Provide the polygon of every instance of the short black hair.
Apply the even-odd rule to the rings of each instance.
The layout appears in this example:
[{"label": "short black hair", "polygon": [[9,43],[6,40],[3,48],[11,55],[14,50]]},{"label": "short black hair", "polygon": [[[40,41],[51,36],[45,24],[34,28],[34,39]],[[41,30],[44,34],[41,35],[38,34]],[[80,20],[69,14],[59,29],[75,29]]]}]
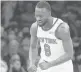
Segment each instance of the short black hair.
[{"label": "short black hair", "polygon": [[41,8],[45,8],[50,11],[51,11],[51,7],[49,3],[45,1],[41,1],[37,3],[36,7]]}]

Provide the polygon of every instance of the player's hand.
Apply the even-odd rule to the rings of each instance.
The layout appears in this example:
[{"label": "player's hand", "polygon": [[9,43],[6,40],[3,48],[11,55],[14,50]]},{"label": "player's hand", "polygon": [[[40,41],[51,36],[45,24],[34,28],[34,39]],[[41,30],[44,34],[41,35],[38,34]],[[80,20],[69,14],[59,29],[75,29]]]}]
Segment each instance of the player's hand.
[{"label": "player's hand", "polygon": [[28,72],[36,72],[37,71],[37,67],[34,65],[32,66],[29,68],[28,67]]},{"label": "player's hand", "polygon": [[51,67],[52,66],[51,63],[44,61],[46,62],[39,63],[39,67],[43,70],[45,70]]}]

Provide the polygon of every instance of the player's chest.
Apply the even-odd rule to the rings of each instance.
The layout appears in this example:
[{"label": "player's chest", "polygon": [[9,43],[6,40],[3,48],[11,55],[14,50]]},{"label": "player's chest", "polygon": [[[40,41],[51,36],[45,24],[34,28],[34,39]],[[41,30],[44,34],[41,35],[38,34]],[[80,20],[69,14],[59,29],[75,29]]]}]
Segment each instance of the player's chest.
[{"label": "player's chest", "polygon": [[40,42],[43,43],[56,44],[57,42],[56,43],[57,40],[53,31],[49,31],[47,32],[41,31],[43,32],[38,32],[37,36]]},{"label": "player's chest", "polygon": [[[42,38],[50,38],[55,39],[56,37],[55,36],[55,32],[52,30],[47,31],[39,30],[37,32],[37,37],[39,38],[43,37]],[[48,39],[46,39],[46,40],[47,40]]]}]

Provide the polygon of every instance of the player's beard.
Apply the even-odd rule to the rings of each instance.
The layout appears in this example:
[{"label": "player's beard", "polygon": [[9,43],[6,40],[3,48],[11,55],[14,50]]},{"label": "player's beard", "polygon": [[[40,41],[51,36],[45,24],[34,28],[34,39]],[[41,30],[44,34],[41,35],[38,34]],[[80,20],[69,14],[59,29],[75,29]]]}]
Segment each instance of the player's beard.
[{"label": "player's beard", "polygon": [[47,23],[42,23],[44,24],[42,24],[38,26],[42,27]]},{"label": "player's beard", "polygon": [[40,24],[37,24],[41,27],[42,27],[46,24],[48,20],[47,19],[44,23]]}]

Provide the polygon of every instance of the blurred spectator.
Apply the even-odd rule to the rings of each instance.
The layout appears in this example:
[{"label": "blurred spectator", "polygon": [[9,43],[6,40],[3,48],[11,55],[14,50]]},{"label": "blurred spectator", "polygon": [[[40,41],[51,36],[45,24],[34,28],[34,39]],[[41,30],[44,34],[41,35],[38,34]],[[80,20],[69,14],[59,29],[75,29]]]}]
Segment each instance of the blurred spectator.
[{"label": "blurred spectator", "polygon": [[19,13],[25,12],[24,11],[23,7],[24,3],[23,1],[19,1],[18,3],[18,7]]},{"label": "blurred spectator", "polygon": [[[9,26],[11,29],[15,31],[16,30],[14,29],[18,29],[18,23],[15,21],[11,21]],[[16,31],[17,33],[18,31],[19,30]]]},{"label": "blurred spectator", "polygon": [[1,38],[1,57],[4,58],[2,57],[8,53],[7,41],[3,38]]},{"label": "blurred spectator", "polygon": [[15,35],[15,31],[13,30],[11,30],[11,32],[10,30],[8,34],[13,35]]},{"label": "blurred spectator", "polygon": [[17,22],[13,21],[11,22],[10,23],[10,24],[7,30],[8,32],[8,40],[10,41],[15,39],[16,41],[18,32],[18,27]]},{"label": "blurred spectator", "polygon": [[77,37],[76,35],[73,39],[73,44],[76,49],[75,51],[78,52],[77,49],[78,51],[79,47],[81,51],[81,46],[80,48],[81,43],[81,30],[80,32],[81,26],[81,21],[80,20],[76,20],[74,26],[75,24],[75,26],[77,30]]},{"label": "blurred spectator", "polygon": [[56,15],[57,17],[61,17],[60,16],[64,10],[64,6],[65,8],[64,3],[66,2],[62,1],[56,1],[54,2],[50,2],[52,3],[51,7],[53,11]]},{"label": "blurred spectator", "polygon": [[23,38],[27,37],[30,38],[30,31],[28,27],[24,27],[22,30],[23,34]]},{"label": "blurred spectator", "polygon": [[81,2],[78,2],[77,4],[77,2],[73,5],[68,6],[70,5],[68,5],[67,9],[69,10],[73,10],[79,13],[80,17],[81,15]]},{"label": "blurred spectator", "polygon": [[30,32],[29,27],[24,27],[22,31],[24,33],[29,33]]},{"label": "blurred spectator", "polygon": [[76,43],[78,43],[78,47],[76,48],[75,49],[75,53],[76,51],[75,56],[76,60],[78,64],[78,66],[79,72],[81,72],[81,30],[80,32],[81,26],[81,20],[76,20],[75,26],[76,26],[78,34],[77,36],[78,38],[77,37],[78,42]]},{"label": "blurred spectator", "polygon": [[6,43],[5,39],[1,38],[1,49],[3,49],[5,47]]},{"label": "blurred spectator", "polygon": [[79,39],[80,37],[81,39],[81,30],[80,32],[81,28],[81,20],[76,20],[75,25],[77,29]]},{"label": "blurred spectator", "polygon": [[26,72],[22,66],[21,65],[20,56],[17,54],[13,54],[15,55],[12,55],[10,62],[10,67],[9,72]]},{"label": "blurred spectator", "polygon": [[[80,53],[80,55],[77,56],[77,61],[78,61],[78,69],[79,69],[79,72],[81,72],[81,53]],[[81,52],[81,51],[80,51]]]},{"label": "blurred spectator", "polygon": [[1,55],[3,55],[1,53],[4,47],[5,43],[1,41],[0,54],[0,71],[3,72],[7,72],[8,70],[8,68],[7,64],[3,59]]},{"label": "blurred spectator", "polygon": [[13,17],[13,13],[16,6],[16,1],[12,2],[14,1],[6,1],[6,3],[5,1],[2,9],[4,18],[4,21],[5,27],[8,27],[9,23],[9,20]]},{"label": "blurred spectator", "polygon": [[19,30],[18,23],[16,21],[12,21],[11,19],[9,26],[5,29],[8,30],[8,33],[12,31],[14,31],[15,34],[17,34]]},{"label": "blurred spectator", "polygon": [[73,44],[74,48],[75,48],[79,47],[80,43],[80,41],[78,37],[79,36],[75,36],[72,40],[73,40]]},{"label": "blurred spectator", "polygon": [[72,38],[78,35],[77,32],[77,30],[75,26],[75,22],[77,17],[76,13],[75,13],[71,11],[67,11],[67,12],[62,14],[61,16],[64,21],[67,22],[70,28],[70,33]]},{"label": "blurred spectator", "polygon": [[[80,20],[75,20],[74,26],[76,27],[76,30],[77,30],[77,35],[72,38],[73,41],[74,51],[75,51],[74,57],[75,56],[75,61],[74,61],[74,64],[75,64],[74,67],[76,67],[75,69],[75,72],[76,72],[76,69],[79,70],[79,72],[81,72],[81,31],[80,30],[81,29],[81,21]],[[77,65],[75,66],[75,65]],[[77,67],[78,67],[78,68]]]},{"label": "blurred spectator", "polygon": [[17,38],[14,31],[10,31],[8,35],[8,40],[10,41],[18,39]]},{"label": "blurred spectator", "polygon": [[18,39],[20,42],[23,38],[27,37],[31,37],[30,36],[29,32],[30,33],[29,27],[24,27],[18,34]]},{"label": "blurred spectator", "polygon": [[30,42],[30,38],[28,37],[26,37],[22,40],[21,45],[20,52],[24,55],[27,61],[27,67],[28,69],[28,65],[29,53]]},{"label": "blurred spectator", "polygon": [[76,12],[69,10],[67,12],[62,14],[61,16],[64,17],[66,17],[70,20],[74,22],[75,21],[77,17]]},{"label": "blurred spectator", "polygon": [[18,41],[21,42],[23,38],[23,32],[21,30],[18,34]]},{"label": "blurred spectator", "polygon": [[21,20],[23,25],[26,26],[30,27],[31,25],[35,20],[34,13],[33,4],[31,3],[27,3],[25,7],[26,8],[25,12],[21,14]]},{"label": "blurred spectator", "polygon": [[7,32],[6,32],[4,27],[2,25],[1,27],[1,36],[2,38],[7,39]]},{"label": "blurred spectator", "polygon": [[10,60],[13,54],[18,54],[20,57],[21,65],[25,67],[26,67],[26,62],[24,56],[20,53],[18,52],[19,48],[19,44],[18,41],[14,40],[13,40],[9,42],[9,53],[6,55],[5,55],[3,59],[7,62],[9,68],[10,66]]},{"label": "blurred spectator", "polygon": [[24,49],[25,50],[29,51],[30,43],[30,39],[31,38],[27,37],[23,39],[22,44],[22,45]]},{"label": "blurred spectator", "polygon": [[12,25],[17,26],[17,22],[15,21],[10,21],[10,26],[14,26]]}]

